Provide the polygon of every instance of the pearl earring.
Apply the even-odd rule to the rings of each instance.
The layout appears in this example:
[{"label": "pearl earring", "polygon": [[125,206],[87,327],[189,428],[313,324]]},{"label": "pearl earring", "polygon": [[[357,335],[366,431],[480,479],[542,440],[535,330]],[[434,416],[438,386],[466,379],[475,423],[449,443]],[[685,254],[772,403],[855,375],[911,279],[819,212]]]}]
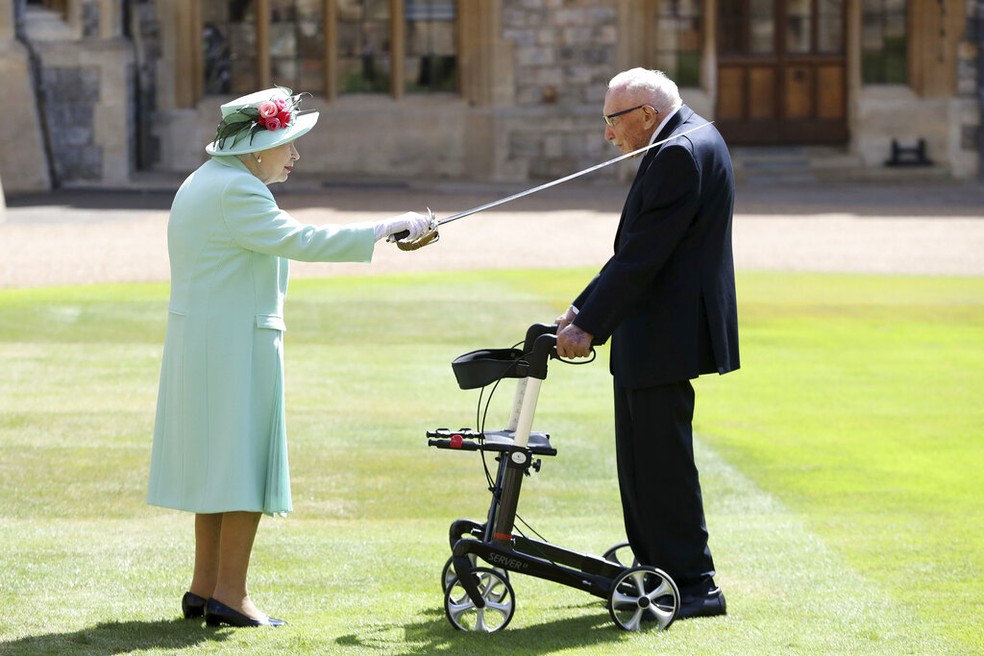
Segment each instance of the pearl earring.
[{"label": "pearl earring", "polygon": [[257,163],[261,163],[262,162],[262,158],[261,157],[257,157],[256,159]]}]

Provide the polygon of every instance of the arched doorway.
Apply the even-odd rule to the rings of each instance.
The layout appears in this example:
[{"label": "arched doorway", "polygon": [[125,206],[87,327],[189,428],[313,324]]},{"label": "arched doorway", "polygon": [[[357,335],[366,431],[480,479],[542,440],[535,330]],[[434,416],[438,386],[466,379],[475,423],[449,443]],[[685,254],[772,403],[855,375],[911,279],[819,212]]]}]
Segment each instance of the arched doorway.
[{"label": "arched doorway", "polygon": [[718,0],[718,83],[716,124],[731,144],[795,144],[841,143],[847,140],[846,104],[845,0]]}]

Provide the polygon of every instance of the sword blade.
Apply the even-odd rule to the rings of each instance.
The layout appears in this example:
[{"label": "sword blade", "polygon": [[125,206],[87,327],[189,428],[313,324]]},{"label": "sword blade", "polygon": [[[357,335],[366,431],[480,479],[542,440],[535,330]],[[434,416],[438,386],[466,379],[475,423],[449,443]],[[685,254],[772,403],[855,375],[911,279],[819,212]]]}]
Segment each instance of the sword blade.
[{"label": "sword blade", "polygon": [[500,199],[460,212],[439,220],[437,225],[443,225],[483,211],[491,209],[544,190],[585,175],[619,162],[639,155],[653,148],[664,144],[672,140],[686,135],[712,124],[711,121],[630,152],[560,178]]}]

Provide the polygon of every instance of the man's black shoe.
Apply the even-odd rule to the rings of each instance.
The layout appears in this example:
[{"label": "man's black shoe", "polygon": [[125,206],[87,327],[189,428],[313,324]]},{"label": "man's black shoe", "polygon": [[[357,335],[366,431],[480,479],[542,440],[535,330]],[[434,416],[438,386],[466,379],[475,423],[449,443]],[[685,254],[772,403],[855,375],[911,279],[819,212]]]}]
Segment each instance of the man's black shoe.
[{"label": "man's black shoe", "polygon": [[700,617],[712,617],[726,614],[726,601],[720,587],[716,587],[703,594],[682,594],[680,606],[675,619],[679,620]]}]

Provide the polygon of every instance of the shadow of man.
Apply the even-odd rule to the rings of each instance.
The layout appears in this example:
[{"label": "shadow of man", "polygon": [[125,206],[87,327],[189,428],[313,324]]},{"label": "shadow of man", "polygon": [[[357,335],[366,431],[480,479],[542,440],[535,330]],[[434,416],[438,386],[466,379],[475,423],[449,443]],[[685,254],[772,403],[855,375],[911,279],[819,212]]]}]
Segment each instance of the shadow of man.
[{"label": "shadow of man", "polygon": [[[457,631],[449,625],[444,613],[438,610],[428,610],[423,613],[427,619],[407,624],[381,624],[368,630],[342,636],[334,641],[340,647],[357,647],[366,650],[398,654],[402,656],[418,656],[457,653],[480,653],[491,644],[487,635]],[[537,653],[544,654],[607,645],[616,651],[625,633],[614,627],[607,613],[601,612],[571,617],[569,613],[563,618],[537,625],[507,628],[495,636],[494,649],[503,654],[526,652],[535,643]],[[580,605],[570,607],[580,609]]]}]

